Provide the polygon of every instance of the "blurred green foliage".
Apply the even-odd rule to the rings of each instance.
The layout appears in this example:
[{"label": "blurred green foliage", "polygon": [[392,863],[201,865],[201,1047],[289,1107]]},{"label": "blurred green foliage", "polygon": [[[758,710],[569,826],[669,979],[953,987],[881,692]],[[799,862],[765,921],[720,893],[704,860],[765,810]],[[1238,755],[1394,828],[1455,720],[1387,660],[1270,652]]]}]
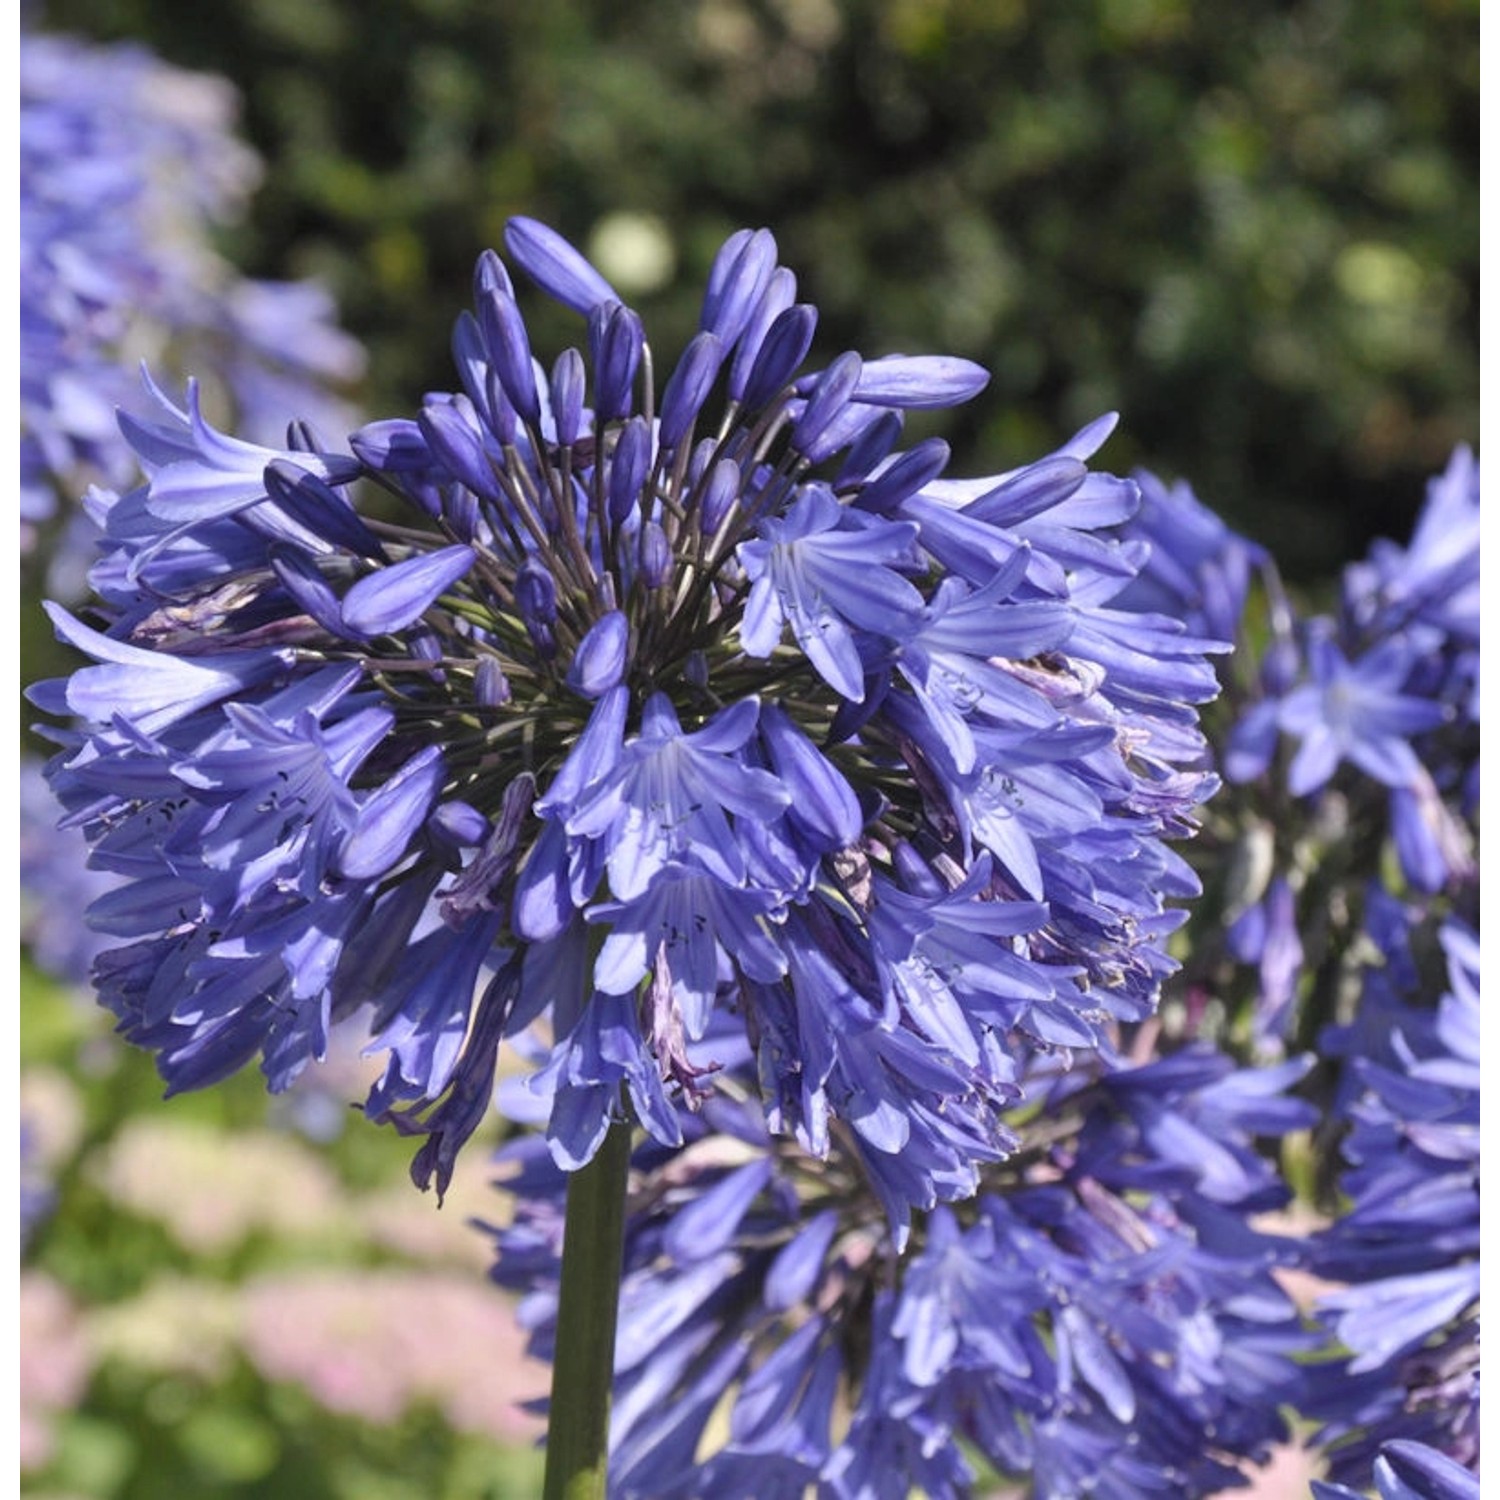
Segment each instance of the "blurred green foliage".
[{"label": "blurred green foliage", "polygon": [[[50,0],[47,24],[103,38],[138,37],[178,64],[227,74],[244,92],[246,133],[269,161],[269,176],[238,252],[253,273],[325,276],[372,355],[371,412],[406,410],[424,388],[453,388],[445,341],[479,248],[496,243],[508,214],[534,214],[613,259],[606,269],[645,312],[663,362],[691,332],[705,268],[722,236],[742,224],[768,224],[824,317],[819,348],[961,352],[994,370],[992,389],[945,431],[963,467],[996,469],[1030,459],[1105,408],[1123,411],[1122,431],[1104,455],[1116,470],[1142,464],[1184,478],[1242,529],[1274,545],[1288,575],[1326,575],[1378,533],[1405,538],[1428,476],[1457,441],[1477,438],[1478,0],[1248,0],[1231,7],[1162,0],[389,0],[249,0],[213,7],[177,0]],[[539,350],[581,340],[574,320],[537,312]]]},{"label": "blurred green foliage", "polygon": [[[405,1180],[411,1143],[363,1124],[314,1141],[298,1133],[252,1073],[164,1104],[151,1060],[110,1037],[108,1018],[89,999],[60,989],[23,962],[21,1055],[22,1176],[50,1196],[23,1248],[21,1279],[21,1493],[74,1500],[288,1500],[528,1500],[540,1490],[541,1458],[512,1402],[545,1386],[545,1369],[524,1362],[505,1297],[484,1278],[485,1242],[465,1221],[465,1211],[493,1214],[499,1202],[484,1186],[485,1164],[441,1214]],[[317,1304],[332,1280],[342,1300],[322,1317]],[[464,1401],[485,1361],[488,1397]],[[405,1352],[405,1369],[361,1368]],[[394,1341],[369,1332],[384,1323],[402,1330]]]}]

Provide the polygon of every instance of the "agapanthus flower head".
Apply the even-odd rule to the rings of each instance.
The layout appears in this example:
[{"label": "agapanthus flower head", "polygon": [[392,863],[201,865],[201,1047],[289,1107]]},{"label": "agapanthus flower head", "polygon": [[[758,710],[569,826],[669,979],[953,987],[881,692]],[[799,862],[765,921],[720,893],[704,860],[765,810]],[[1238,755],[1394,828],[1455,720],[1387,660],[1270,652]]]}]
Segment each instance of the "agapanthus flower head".
[{"label": "agapanthus flower head", "polygon": [[[1261,548],[1232,532],[1183,485],[1168,487],[1141,473],[1142,506],[1119,530],[1125,545],[1150,548],[1139,575],[1120,598],[1138,609],[1174,611],[1235,641],[1223,662],[1223,694],[1205,715],[1207,739],[1227,785],[1210,810],[1206,832],[1188,851],[1208,888],[1187,938],[1193,992],[1219,1001],[1229,1026],[1244,1025],[1265,1055],[1317,1035],[1336,1014],[1360,1033],[1349,1055],[1385,1056],[1386,1007],[1371,1002],[1383,983],[1360,978],[1364,937],[1390,955],[1391,905],[1466,903],[1477,879],[1479,467],[1462,447],[1431,483],[1409,547],[1377,541],[1366,560],[1345,569],[1337,609],[1323,614],[1304,613]],[[1353,1017],[1337,1000],[1358,988],[1367,997]]]},{"label": "agapanthus flower head", "polygon": [[1389,1031],[1389,1058],[1355,1057],[1351,1066],[1360,1086],[1347,1105],[1348,1134],[1341,1149],[1347,1167],[1339,1183],[1351,1207],[1313,1240],[1311,1263],[1321,1276],[1342,1286],[1319,1299],[1318,1311],[1345,1352],[1337,1362],[1339,1379],[1315,1382],[1311,1413],[1325,1422],[1319,1440],[1329,1448],[1332,1476],[1336,1481],[1366,1484],[1378,1449],[1393,1439],[1431,1446],[1468,1469],[1477,1469],[1479,1446],[1478,1340],[1479,1258],[1479,944],[1476,932],[1454,919],[1440,929],[1448,982],[1435,1009],[1384,1003],[1379,1013]]},{"label": "agapanthus flower head", "polygon": [[570,1168],[588,1160],[623,1106],[664,1146],[682,1143],[677,1102],[708,1087],[691,1049],[729,1011],[753,1046],[767,1123],[821,1157],[839,1134],[851,1137],[893,1218],[974,1192],[979,1165],[1005,1153],[1018,1049],[1107,1049],[1112,1024],[1149,1015],[1171,963],[1164,946],[1196,881],[1164,840],[1189,833],[1208,790],[1194,706],[1217,690],[1205,643],[1166,618],[1111,607],[1140,557],[1107,534],[1136,504],[1134,485],[1085,467],[1113,423],[1096,423],[1042,462],[978,481],[942,478],[946,451],[898,448],[903,411],[966,401],[986,380],[977,365],[943,356],[839,357],[822,370],[803,368],[815,321],[764,229],[731,236],[711,268],[700,328],[658,392],[640,320],[559,235],[523,218],[505,236],[519,271],[583,317],[586,346],[543,365],[532,349],[516,286],[498,255],[483,255],[452,341],[462,389],[354,432],[346,455],[296,427],[285,447],[261,447],[215,431],[190,388],[183,408],[152,387],[157,416],[124,422],[147,482],[93,501],[105,536],[96,625],[52,607],[58,633],[93,663],[32,691],[36,702],[83,725],[62,730],[51,783],[103,867],[127,878],[92,914],[118,942],[95,967],[100,995],[177,1090],[206,1084],[258,1056],[277,1090],[324,1052],[332,1024],[363,1009],[386,1066],[367,1111],[426,1137],[417,1174],[443,1183],[489,1101],[498,1041],[544,1020],[554,1044],[542,1067],[553,1155]]},{"label": "agapanthus flower head", "polygon": [[[1273,1269],[1296,1258],[1294,1244],[1253,1228],[1251,1218],[1287,1196],[1255,1142],[1308,1125],[1312,1109],[1286,1095],[1306,1063],[1247,1073],[1205,1048],[1106,1074],[1080,1068],[1065,1076],[1045,1054],[1023,1070],[1033,1107],[1015,1120],[1019,1152],[987,1171],[977,1200],[926,1214],[903,1254],[856,1155],[837,1147],[824,1164],[768,1134],[730,1038],[713,1037],[714,1049],[730,1060],[674,1149],[646,1140],[633,1158],[612,1413],[610,1494],[619,1500],[828,1496],[849,1500],[906,1500],[915,1491],[943,1500],[976,1493],[975,1452],[1000,1474],[1028,1478],[1037,1497],[1217,1494],[1286,1434],[1277,1406],[1302,1396],[1298,1359],[1310,1342]],[[534,1136],[505,1147],[514,1217],[496,1230],[496,1280],[523,1295],[519,1313],[541,1358],[554,1356],[564,1177]]]},{"label": "agapanthus flower head", "polygon": [[[1241,703],[1240,718],[1227,738],[1222,763],[1229,781],[1262,785],[1269,774],[1298,798],[1322,794],[1343,768],[1384,788],[1385,820],[1405,878],[1418,890],[1433,892],[1465,883],[1474,876],[1472,842],[1464,826],[1477,801],[1479,479],[1472,453],[1460,447],[1442,475],[1432,481],[1409,548],[1377,541],[1367,560],[1346,568],[1338,613],[1292,622],[1280,600],[1273,621],[1273,644],[1263,656],[1259,691]],[[1296,746],[1283,770],[1276,757],[1284,735]]]}]

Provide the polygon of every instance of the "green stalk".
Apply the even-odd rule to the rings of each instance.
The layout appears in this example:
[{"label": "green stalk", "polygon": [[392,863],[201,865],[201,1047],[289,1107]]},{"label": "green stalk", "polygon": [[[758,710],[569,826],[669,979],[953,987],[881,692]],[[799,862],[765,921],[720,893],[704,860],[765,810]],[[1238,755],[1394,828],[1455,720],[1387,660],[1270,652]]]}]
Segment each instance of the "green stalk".
[{"label": "green stalk", "polygon": [[619,1122],[611,1126],[595,1158],[570,1175],[567,1196],[556,1349],[554,1360],[543,1500],[605,1500],[610,1403],[622,1261],[625,1201],[630,1152],[630,1126]]}]

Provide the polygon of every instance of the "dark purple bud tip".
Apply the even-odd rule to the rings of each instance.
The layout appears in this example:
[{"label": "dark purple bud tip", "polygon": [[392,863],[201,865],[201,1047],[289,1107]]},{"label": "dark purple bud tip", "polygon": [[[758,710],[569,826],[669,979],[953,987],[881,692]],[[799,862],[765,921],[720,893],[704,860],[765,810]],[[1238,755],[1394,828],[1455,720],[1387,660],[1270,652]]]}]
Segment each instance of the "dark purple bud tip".
[{"label": "dark purple bud tip", "polygon": [[701,502],[700,527],[704,536],[713,536],[720,528],[732,509],[740,493],[742,476],[739,466],[733,460],[723,459],[714,466],[703,489]]},{"label": "dark purple bud tip", "polygon": [[743,400],[746,387],[771,326],[796,301],[796,277],[788,268],[778,266],[770,276],[736,345],[728,382],[730,396],[737,401]]},{"label": "dark purple bud tip", "polygon": [[1080,488],[1088,474],[1086,466],[1079,460],[1064,454],[1055,454],[1026,467],[1021,472],[962,508],[966,515],[993,525],[1012,526],[1061,503]]},{"label": "dark purple bud tip", "polygon": [[454,327],[451,350],[465,392],[501,445],[513,444],[517,420],[515,412],[490,364],[482,333],[475,318],[468,312],[461,314]]},{"label": "dark purple bud tip", "polygon": [[701,328],[718,336],[727,351],[748,324],[775,268],[777,244],[768,229],[752,231],[741,231],[729,238],[719,252],[711,269],[700,321]]},{"label": "dark purple bud tip", "polygon": [[286,437],[286,447],[291,451],[318,453],[325,451],[327,445],[322,441],[310,423],[301,419],[294,419],[288,423]]},{"label": "dark purple bud tip", "polygon": [[787,384],[803,361],[812,342],[817,322],[816,311],[810,305],[800,304],[783,311],[769,329],[744,389],[744,402],[752,410],[766,404]]},{"label": "dark purple bud tip", "polygon": [[651,439],[644,418],[635,417],[624,427],[611,459],[608,486],[609,517],[613,525],[619,528],[638,506],[651,461]]},{"label": "dark purple bud tip", "polygon": [[553,624],[557,618],[556,597],[556,585],[551,573],[538,559],[530,558],[518,571],[515,587],[515,597],[518,610],[525,624]]},{"label": "dark purple bud tip", "polygon": [[475,670],[475,696],[478,703],[486,707],[499,707],[511,702],[512,692],[510,683],[496,658],[487,656],[480,659]]},{"label": "dark purple bud tip", "polygon": [[948,444],[940,438],[930,438],[910,449],[864,487],[855,503],[860,509],[884,515],[892,515],[900,504],[918,492],[941,473],[946,466],[951,452]]},{"label": "dark purple bud tip", "polygon": [[646,586],[653,589],[663,586],[671,577],[673,559],[672,548],[661,525],[653,520],[648,520],[640,531],[640,566],[642,579]]},{"label": "dark purple bud tip", "polygon": [[861,378],[863,363],[859,355],[851,351],[838,357],[817,379],[813,386],[804,409],[794,425],[791,443],[795,450],[814,461],[821,456],[818,440],[848,405]]},{"label": "dark purple bud tip", "polygon": [[484,345],[506,397],[522,419],[533,426],[540,424],[540,405],[534,363],[528,336],[520,310],[513,299],[498,291],[478,304],[478,320]]},{"label": "dark purple bud tip", "polygon": [[852,443],[834,482],[836,488],[841,489],[866,479],[891,452],[902,435],[904,420],[899,410],[884,410],[879,413],[875,421],[865,428]]},{"label": "dark purple bud tip", "polygon": [[475,493],[492,501],[499,500],[501,492],[493,465],[485,451],[482,437],[477,425],[449,400],[438,398],[427,401],[418,419],[427,446],[450,475]]}]

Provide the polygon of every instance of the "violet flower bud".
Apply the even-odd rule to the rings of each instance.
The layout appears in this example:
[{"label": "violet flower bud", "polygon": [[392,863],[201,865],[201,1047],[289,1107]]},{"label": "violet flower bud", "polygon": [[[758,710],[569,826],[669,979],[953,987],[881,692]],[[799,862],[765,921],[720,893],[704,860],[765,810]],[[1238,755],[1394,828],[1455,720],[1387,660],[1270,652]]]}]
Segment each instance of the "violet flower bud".
[{"label": "violet flower bud", "polygon": [[613,526],[620,527],[639,506],[641,494],[652,460],[650,433],[643,418],[635,417],[628,422],[622,430],[611,459],[608,480],[608,513]]},{"label": "violet flower bud", "polygon": [[516,216],[509,220],[504,231],[506,247],[521,267],[544,292],[586,317],[601,303],[621,301],[618,295],[592,264],[566,239],[548,226],[528,217]]},{"label": "violet flower bud", "polygon": [[632,407],[632,389],[641,360],[645,340],[641,320],[634,311],[618,303],[599,304],[591,311],[589,322],[589,340],[594,372],[596,419],[603,422],[628,416]]},{"label": "violet flower bud", "polygon": [[700,332],[690,342],[668,381],[662,397],[659,440],[664,449],[671,450],[677,448],[691,428],[710,392],[719,372],[723,353],[721,341],[711,332]]},{"label": "violet flower bud", "polygon": [[584,394],[586,376],[583,358],[576,349],[567,349],[555,360],[550,385],[550,396],[557,440],[560,447],[570,447],[576,442],[582,427]]},{"label": "violet flower bud", "polygon": [[601,617],[589,630],[580,643],[567,675],[567,683],[573,690],[590,699],[600,697],[621,682],[627,662],[629,637],[629,627],[624,615],[616,609]]}]

